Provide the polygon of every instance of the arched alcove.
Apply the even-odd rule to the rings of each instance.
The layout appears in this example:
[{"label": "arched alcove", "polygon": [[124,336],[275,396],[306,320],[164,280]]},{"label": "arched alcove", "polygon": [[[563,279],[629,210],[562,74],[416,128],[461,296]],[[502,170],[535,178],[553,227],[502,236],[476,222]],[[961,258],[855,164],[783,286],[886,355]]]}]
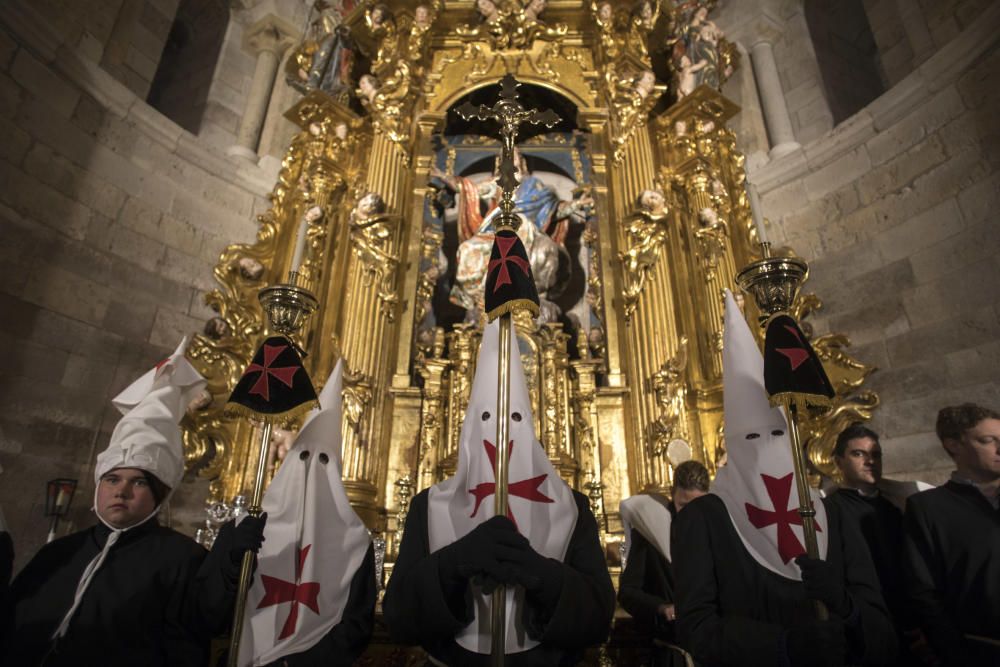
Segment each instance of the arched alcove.
[{"label": "arched alcove", "polygon": [[149,104],[188,131],[197,134],[201,127],[212,82],[230,18],[230,12],[226,4],[217,0],[182,0],[168,38],[147,98]]},{"label": "arched alcove", "polygon": [[835,3],[824,0],[806,0],[804,4],[805,15],[816,55],[828,103],[835,125],[845,120],[867,105],[885,91],[885,84],[881,69],[879,54],[862,0],[839,0]]}]

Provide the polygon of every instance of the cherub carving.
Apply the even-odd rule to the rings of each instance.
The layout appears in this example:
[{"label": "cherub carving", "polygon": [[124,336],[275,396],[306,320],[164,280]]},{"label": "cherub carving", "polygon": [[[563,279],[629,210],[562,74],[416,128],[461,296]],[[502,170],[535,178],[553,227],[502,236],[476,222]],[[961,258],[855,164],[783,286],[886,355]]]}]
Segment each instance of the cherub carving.
[{"label": "cherub carving", "polygon": [[394,220],[385,214],[386,208],[385,202],[378,193],[368,192],[361,197],[348,217],[354,254],[363,266],[366,283],[375,285],[378,297],[382,305],[382,310],[391,322],[394,318],[394,305],[398,300],[393,287],[393,277],[399,260],[391,251],[394,229]]},{"label": "cherub carving", "polygon": [[648,189],[640,194],[637,202],[639,210],[628,218],[626,225],[627,250],[619,255],[625,277],[624,301],[626,319],[630,319],[635,310],[639,298],[650,273],[657,262],[660,248],[667,240],[667,228],[665,223],[668,211],[664,195],[660,190]]}]

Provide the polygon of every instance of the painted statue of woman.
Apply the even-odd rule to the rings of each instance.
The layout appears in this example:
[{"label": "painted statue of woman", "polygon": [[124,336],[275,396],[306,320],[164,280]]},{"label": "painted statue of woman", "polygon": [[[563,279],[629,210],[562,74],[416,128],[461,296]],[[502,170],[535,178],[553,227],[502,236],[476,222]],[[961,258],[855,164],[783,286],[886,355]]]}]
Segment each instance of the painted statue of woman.
[{"label": "painted statue of woman", "polygon": [[355,49],[347,25],[329,23],[324,15],[323,25],[326,32],[320,43],[319,48],[314,54],[307,82],[309,88],[322,90],[335,98],[347,98],[354,87],[351,77],[355,56]]}]

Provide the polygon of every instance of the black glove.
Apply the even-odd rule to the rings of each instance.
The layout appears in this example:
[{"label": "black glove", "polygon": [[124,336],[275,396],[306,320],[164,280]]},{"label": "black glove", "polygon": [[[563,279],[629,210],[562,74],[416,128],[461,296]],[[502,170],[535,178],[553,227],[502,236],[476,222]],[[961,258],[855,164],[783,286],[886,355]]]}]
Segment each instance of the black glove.
[{"label": "black glove", "polygon": [[258,517],[247,516],[233,527],[229,554],[233,563],[241,562],[246,551],[251,551],[256,554],[259,550],[265,538],[263,533],[267,518],[267,512]]},{"label": "black glove", "polygon": [[846,641],[843,621],[835,616],[826,621],[818,621],[809,625],[790,629],[786,636],[786,650],[791,666],[842,667],[846,661]]},{"label": "black glove", "polygon": [[802,575],[802,579],[807,597],[823,602],[832,614],[845,618],[850,614],[851,606],[843,579],[827,561],[811,559],[804,555],[795,558],[795,562],[800,568]]},{"label": "black glove", "polygon": [[498,547],[497,557],[503,567],[512,574],[514,582],[524,587],[529,595],[534,597],[547,606],[554,606],[562,590],[563,566],[561,562],[544,556],[535,551],[527,538],[518,533],[516,539]]},{"label": "black glove", "polygon": [[506,584],[514,583],[511,569],[503,566],[497,555],[524,538],[518,534],[514,525],[506,516],[496,516],[478,525],[467,534],[438,552],[439,573],[445,581],[463,581],[471,580],[483,587],[485,593],[489,594],[500,583]]}]

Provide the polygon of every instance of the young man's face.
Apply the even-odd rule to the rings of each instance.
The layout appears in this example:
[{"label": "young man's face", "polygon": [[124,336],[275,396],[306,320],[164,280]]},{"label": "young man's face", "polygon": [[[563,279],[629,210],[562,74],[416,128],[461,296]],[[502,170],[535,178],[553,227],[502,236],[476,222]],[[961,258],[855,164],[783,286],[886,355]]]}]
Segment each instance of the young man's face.
[{"label": "young man's face", "polygon": [[675,488],[673,494],[673,503],[678,514],[686,505],[696,498],[706,495],[706,492],[696,488],[692,489]]},{"label": "young man's face", "polygon": [[116,468],[103,475],[98,485],[97,498],[97,511],[102,519],[114,527],[120,529],[128,528],[147,518],[156,508],[156,501],[151,487],[144,471],[133,468]]},{"label": "young man's face", "polygon": [[968,476],[972,481],[981,483],[994,481],[1000,478],[1000,419],[987,418],[982,420],[971,428],[964,431],[960,439],[946,439],[943,444],[954,459],[960,474]]},{"label": "young man's face", "polygon": [[873,439],[869,437],[853,438],[847,442],[843,457],[835,456],[835,462],[842,474],[846,484],[853,488],[863,488],[872,486],[878,483],[882,476],[882,451],[880,445]]}]

